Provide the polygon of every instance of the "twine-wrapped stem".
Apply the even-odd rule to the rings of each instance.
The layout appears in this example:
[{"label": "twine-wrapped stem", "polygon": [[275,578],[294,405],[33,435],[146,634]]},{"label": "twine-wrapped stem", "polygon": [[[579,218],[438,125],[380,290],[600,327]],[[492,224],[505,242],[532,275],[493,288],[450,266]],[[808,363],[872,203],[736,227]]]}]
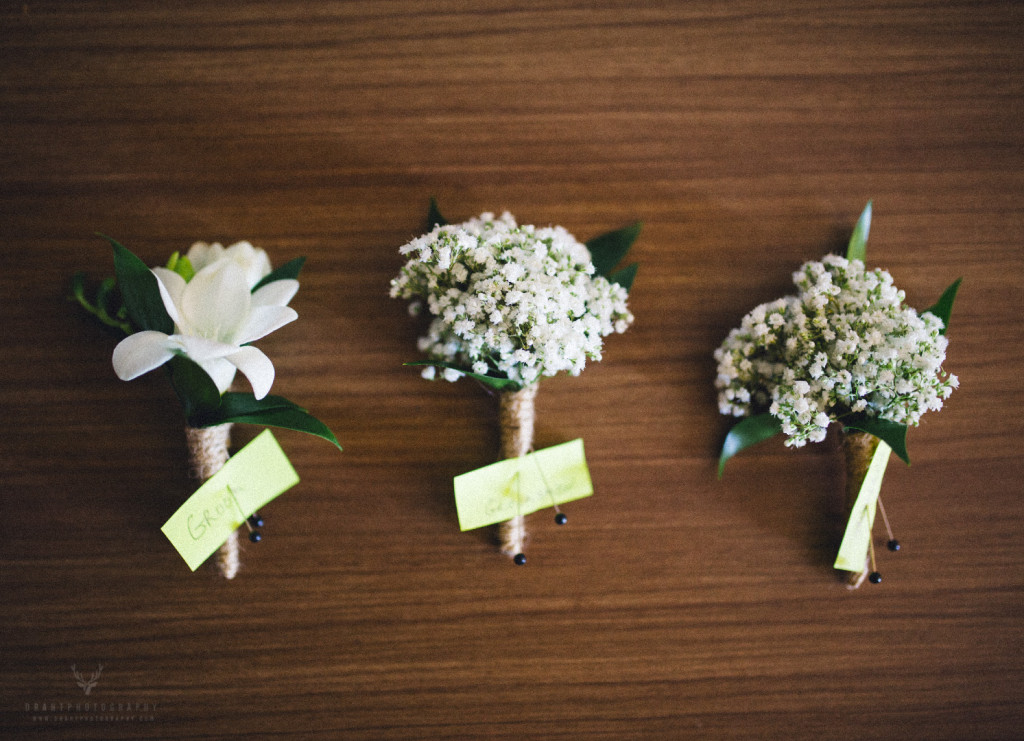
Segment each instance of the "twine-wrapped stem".
[{"label": "twine-wrapped stem", "polygon": [[[533,444],[535,413],[535,400],[538,389],[537,383],[517,391],[508,391],[500,393],[500,411],[501,457],[507,459],[523,456],[529,452]],[[500,551],[511,558],[524,553],[527,536],[524,516],[519,515],[501,524],[499,528]]]},{"label": "twine-wrapped stem", "polygon": [[[856,430],[846,430],[843,434],[843,447],[846,471],[844,512],[843,523],[848,522],[866,476],[879,442],[878,438],[868,433]],[[870,552],[864,552],[864,568],[861,572],[844,571],[840,572],[849,587],[858,588],[870,573]]]},{"label": "twine-wrapped stem", "polygon": [[[229,458],[230,432],[232,425],[229,423],[210,427],[200,428],[186,427],[186,432],[192,476],[201,482],[209,479],[221,469]],[[238,532],[233,532],[226,542],[221,546],[216,555],[216,565],[221,575],[228,579],[232,579],[237,575],[240,566]]]}]

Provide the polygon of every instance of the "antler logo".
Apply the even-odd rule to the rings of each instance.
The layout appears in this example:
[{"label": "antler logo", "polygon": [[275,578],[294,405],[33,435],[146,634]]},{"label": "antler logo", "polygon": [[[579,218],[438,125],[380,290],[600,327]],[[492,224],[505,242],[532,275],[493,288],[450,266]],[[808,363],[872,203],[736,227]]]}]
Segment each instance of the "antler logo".
[{"label": "antler logo", "polygon": [[72,672],[78,686],[82,688],[86,696],[88,696],[97,683],[104,666],[100,664],[89,680],[85,680],[77,670],[76,665],[71,665]]}]

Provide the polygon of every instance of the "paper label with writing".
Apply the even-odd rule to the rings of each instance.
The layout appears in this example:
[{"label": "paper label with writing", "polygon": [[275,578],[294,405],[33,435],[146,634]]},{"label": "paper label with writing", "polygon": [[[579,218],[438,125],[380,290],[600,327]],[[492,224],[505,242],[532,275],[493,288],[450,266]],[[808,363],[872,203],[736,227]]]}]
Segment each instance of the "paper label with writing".
[{"label": "paper label with writing", "polygon": [[201,485],[198,489],[163,526],[162,530],[193,571],[224,543],[234,530],[260,508],[299,482],[299,477],[270,431],[266,429],[230,458],[220,471]]},{"label": "paper label with writing", "polygon": [[851,515],[840,546],[834,568],[861,573],[865,567],[865,558],[868,551],[877,504],[883,477],[890,455],[891,448],[884,441],[880,440],[857,498],[851,511]]},{"label": "paper label with writing", "polygon": [[504,521],[516,516],[529,514],[543,508],[590,496],[594,491],[585,458],[583,440],[578,439],[566,443],[544,449],[516,458],[501,461],[456,477],[454,481],[455,497],[461,531],[464,531]]}]

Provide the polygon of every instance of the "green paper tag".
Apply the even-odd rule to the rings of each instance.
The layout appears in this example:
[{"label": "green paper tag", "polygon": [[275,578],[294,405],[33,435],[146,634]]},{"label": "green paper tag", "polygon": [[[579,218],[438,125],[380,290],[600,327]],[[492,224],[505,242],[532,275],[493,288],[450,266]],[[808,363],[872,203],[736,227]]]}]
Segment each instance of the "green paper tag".
[{"label": "green paper tag", "polygon": [[878,498],[884,474],[890,455],[891,447],[880,440],[857,498],[851,511],[851,515],[833,568],[856,572],[863,572],[865,565],[865,557],[868,551]]},{"label": "green paper tag", "polygon": [[198,489],[161,528],[193,572],[252,514],[264,505],[299,482],[299,478],[270,430],[265,430],[229,459],[219,472],[202,484]]},{"label": "green paper tag", "polygon": [[516,516],[529,514],[543,508],[589,496],[594,492],[584,454],[583,439],[575,440],[516,458],[501,461],[453,478],[460,530],[464,531],[504,521]]}]

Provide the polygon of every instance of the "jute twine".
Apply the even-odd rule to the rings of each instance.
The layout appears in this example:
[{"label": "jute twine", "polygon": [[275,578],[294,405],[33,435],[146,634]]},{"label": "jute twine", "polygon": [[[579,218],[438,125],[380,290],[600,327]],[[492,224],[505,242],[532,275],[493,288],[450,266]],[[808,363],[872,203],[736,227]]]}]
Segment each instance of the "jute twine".
[{"label": "jute twine", "polygon": [[[500,393],[500,413],[501,455],[503,459],[515,458],[528,454],[533,444],[535,413],[535,400],[539,384],[534,384],[518,391]],[[501,524],[499,528],[500,549],[503,554],[512,557],[524,552],[527,535],[524,516],[519,515]]]},{"label": "jute twine", "polygon": [[[866,476],[879,442],[878,438],[868,433],[855,430],[844,431],[843,442],[846,476],[844,514],[843,523],[847,523]],[[866,578],[870,570],[870,557],[868,552],[865,552],[865,568],[859,572],[842,571],[848,587],[858,588]]]},{"label": "jute twine", "polygon": [[[193,477],[201,481],[207,480],[219,471],[229,459],[230,432],[232,425],[229,423],[210,427],[200,428],[186,427],[186,434]],[[240,566],[239,547],[237,532],[233,532],[226,542],[221,546],[216,555],[216,564],[221,575],[228,579],[232,579],[237,575]]]}]

